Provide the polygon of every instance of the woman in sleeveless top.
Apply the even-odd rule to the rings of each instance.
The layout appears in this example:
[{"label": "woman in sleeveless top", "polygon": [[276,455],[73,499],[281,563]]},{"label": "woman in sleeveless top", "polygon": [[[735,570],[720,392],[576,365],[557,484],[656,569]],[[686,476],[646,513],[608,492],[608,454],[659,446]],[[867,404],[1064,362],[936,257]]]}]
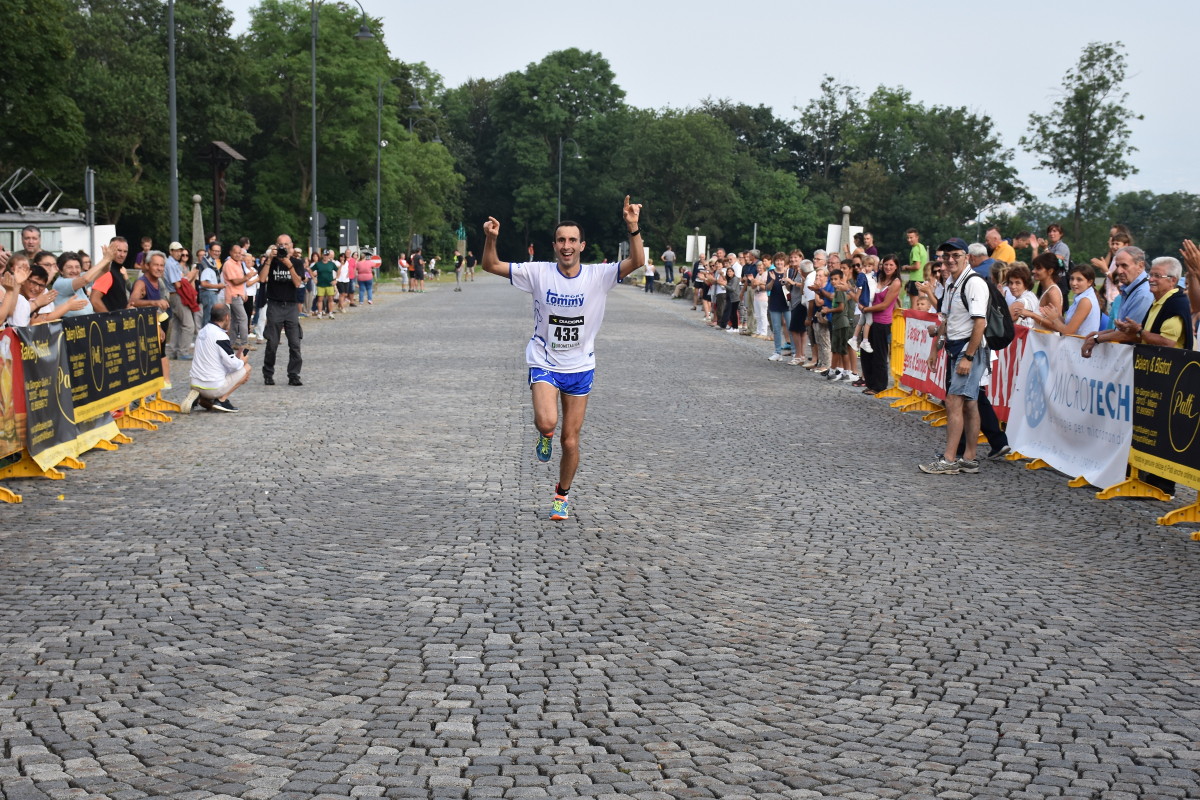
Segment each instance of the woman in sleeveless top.
[{"label": "woman in sleeveless top", "polygon": [[1091,266],[1082,264],[1073,266],[1070,272],[1070,283],[1075,299],[1065,315],[1060,318],[1026,310],[1017,310],[1020,316],[1034,320],[1041,327],[1064,334],[1084,336],[1099,329],[1101,311],[1099,301],[1094,290],[1094,271]]}]

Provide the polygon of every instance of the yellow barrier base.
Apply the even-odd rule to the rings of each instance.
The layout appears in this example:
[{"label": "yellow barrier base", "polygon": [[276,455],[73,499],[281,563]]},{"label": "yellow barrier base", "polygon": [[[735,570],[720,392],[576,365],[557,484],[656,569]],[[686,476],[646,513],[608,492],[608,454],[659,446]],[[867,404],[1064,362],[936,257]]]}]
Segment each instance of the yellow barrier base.
[{"label": "yellow barrier base", "polygon": [[1157,520],[1158,525],[1173,525],[1182,522],[1200,522],[1200,499],[1198,501],[1170,512]]},{"label": "yellow barrier base", "polygon": [[1027,458],[1027,457],[1017,451],[1013,451],[1003,457],[1008,461],[1014,461],[1023,460]]},{"label": "yellow barrier base", "polygon": [[1200,541],[1200,531],[1196,531],[1191,533],[1190,538],[1193,541]]},{"label": "yellow barrier base", "polygon": [[162,394],[160,389],[156,394],[154,399],[143,404],[143,408],[159,412],[168,411],[176,413],[181,413],[181,408],[179,404],[162,399]]},{"label": "yellow barrier base", "polygon": [[43,470],[32,458],[27,451],[22,451],[21,460],[4,468],[0,469],[0,479],[8,478],[41,477],[53,480],[61,480],[65,478],[64,473],[54,468]]},{"label": "yellow barrier base", "polygon": [[1101,491],[1096,494],[1097,499],[1105,500],[1117,497],[1131,497],[1148,498],[1165,501],[1171,498],[1161,490],[1139,479],[1137,469],[1130,468],[1130,477],[1123,481]]},{"label": "yellow barrier base", "polygon": [[130,437],[119,433],[111,439],[111,443],[119,445],[122,444],[128,444],[133,443],[134,440]]},{"label": "yellow barrier base", "polygon": [[87,468],[84,462],[76,458],[70,456],[66,456],[56,466],[56,468],[61,467],[78,470],[81,470]]},{"label": "yellow barrier base", "polygon": [[125,430],[129,429],[136,430],[145,430],[154,431],[158,429],[157,425],[151,422],[135,417],[130,414],[124,414],[116,419],[117,424],[119,429]]},{"label": "yellow barrier base", "polygon": [[1069,481],[1068,486],[1072,488],[1082,488],[1092,485],[1082,475]]},{"label": "yellow barrier base", "polygon": [[1042,459],[1038,458],[1025,465],[1025,468],[1031,470],[1037,470],[1039,469],[1050,468],[1050,465]]},{"label": "yellow barrier base", "polygon": [[168,415],[151,409],[145,406],[130,409],[127,416],[132,416],[143,421],[152,423],[163,422],[170,422],[173,420]]},{"label": "yellow barrier base", "polygon": [[902,389],[898,386],[893,386],[889,388],[877,393],[876,397],[888,399],[902,398],[910,396],[910,393]]},{"label": "yellow barrier base", "polygon": [[105,439],[101,439],[94,444],[92,449],[95,449],[109,451],[114,451],[118,449],[118,445],[112,441]]},{"label": "yellow barrier base", "polygon": [[4,487],[0,487],[0,501],[8,503],[17,504],[21,503],[23,500],[22,496],[11,491]]}]

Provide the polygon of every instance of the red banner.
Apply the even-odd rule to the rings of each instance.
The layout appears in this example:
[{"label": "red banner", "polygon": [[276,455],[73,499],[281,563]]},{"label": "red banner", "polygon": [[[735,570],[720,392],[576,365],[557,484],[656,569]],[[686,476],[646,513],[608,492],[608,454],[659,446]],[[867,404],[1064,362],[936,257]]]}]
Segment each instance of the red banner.
[{"label": "red banner", "polygon": [[992,405],[998,419],[1003,423],[1009,420],[1011,400],[1019,363],[1024,352],[1028,338],[1029,328],[1018,324],[1015,328],[1016,337],[1008,347],[998,352],[998,360],[992,363],[993,372],[987,390],[987,396]]},{"label": "red banner", "polygon": [[904,359],[903,372],[901,380],[903,386],[928,395],[934,399],[945,400],[945,358],[936,359],[933,371],[929,366],[928,361],[934,339],[928,330],[939,322],[937,315],[932,313],[910,310],[901,311],[905,324]]}]

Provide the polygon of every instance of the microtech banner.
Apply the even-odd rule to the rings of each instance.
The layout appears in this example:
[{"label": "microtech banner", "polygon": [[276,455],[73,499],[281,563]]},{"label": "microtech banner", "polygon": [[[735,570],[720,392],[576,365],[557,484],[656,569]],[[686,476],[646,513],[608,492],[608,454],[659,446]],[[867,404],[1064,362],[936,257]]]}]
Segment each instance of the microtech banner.
[{"label": "microtech banner", "polygon": [[69,364],[72,395],[77,420],[87,420],[121,407],[137,399],[151,395],[163,386],[160,343],[158,338],[157,309],[143,308],[74,317],[63,321],[64,340]]},{"label": "microtech banner", "polygon": [[1200,353],[1174,348],[1138,346],[1134,350],[1133,367],[1134,397],[1132,441],[1129,460],[1133,466],[1200,490],[1200,397]]},{"label": "microtech banner", "polygon": [[1130,451],[1134,402],[1133,369],[1134,349],[1126,345],[1107,343],[1095,346],[1089,359],[1081,354],[1082,339],[1035,331],[1027,336],[1026,348],[1018,367],[1011,404],[1008,434],[1011,446],[1025,456],[1042,459],[1056,469],[1072,477],[1081,476],[1094,486],[1109,487],[1124,479]]}]

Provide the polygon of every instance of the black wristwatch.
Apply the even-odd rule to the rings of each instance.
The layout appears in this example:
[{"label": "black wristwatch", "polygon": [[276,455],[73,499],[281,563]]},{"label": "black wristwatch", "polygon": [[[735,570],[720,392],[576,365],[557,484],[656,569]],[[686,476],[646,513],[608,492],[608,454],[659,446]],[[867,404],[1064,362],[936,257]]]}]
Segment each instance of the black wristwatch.
[{"label": "black wristwatch", "polygon": [[964,352],[961,354],[961,358],[968,360],[973,362],[975,358],[975,354],[968,354]]},{"label": "black wristwatch", "polygon": [[639,228],[629,232],[629,234],[628,234],[630,238],[641,235],[640,234],[640,226]]}]

